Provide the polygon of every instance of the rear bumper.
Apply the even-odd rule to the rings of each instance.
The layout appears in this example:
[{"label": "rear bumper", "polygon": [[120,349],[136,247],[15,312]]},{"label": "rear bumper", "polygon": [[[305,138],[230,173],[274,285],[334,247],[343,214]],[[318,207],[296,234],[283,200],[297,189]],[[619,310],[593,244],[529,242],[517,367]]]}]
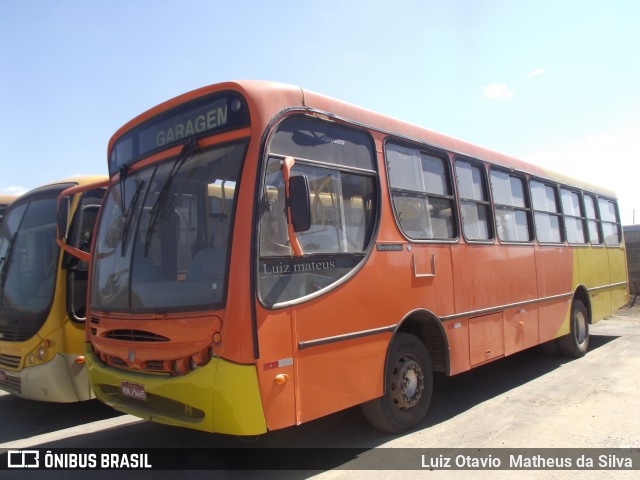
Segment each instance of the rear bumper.
[{"label": "rear bumper", "polygon": [[[86,353],[87,363],[91,384],[97,398],[119,411],[156,422],[211,432],[239,435],[255,435],[267,432],[255,365],[240,365],[215,357],[207,364],[185,375],[174,377],[162,375],[140,373],[117,369],[105,366],[87,344]],[[145,400],[133,398],[123,395],[120,387],[122,382],[135,385],[144,390]]]}]

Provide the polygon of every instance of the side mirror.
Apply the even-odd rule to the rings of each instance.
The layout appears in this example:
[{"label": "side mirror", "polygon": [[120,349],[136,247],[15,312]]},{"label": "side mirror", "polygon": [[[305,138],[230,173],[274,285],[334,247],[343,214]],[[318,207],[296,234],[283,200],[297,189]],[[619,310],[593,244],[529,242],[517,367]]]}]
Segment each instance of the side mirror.
[{"label": "side mirror", "polygon": [[[81,249],[82,245],[73,246],[73,239],[69,239],[69,236],[71,227],[70,210],[74,195],[97,189],[103,194],[108,184],[108,180],[103,180],[83,185],[78,185],[68,188],[60,193],[58,197],[57,230],[58,229],[56,241],[59,247],[67,254],[83,262],[89,262],[90,258],[90,253]],[[90,207],[84,211],[80,209],[82,213],[82,223],[85,218],[94,223],[100,205]],[[66,267],[70,266],[70,263],[65,262]],[[88,212],[90,215],[83,215]]]},{"label": "side mirror", "polygon": [[65,242],[68,235],[69,223],[69,214],[71,199],[69,195],[65,196],[61,196],[58,198],[57,219],[57,237],[60,242]]},{"label": "side mirror", "polygon": [[311,218],[310,199],[308,179],[305,175],[291,176],[289,182],[289,201],[291,212],[291,220],[295,232],[307,231],[311,225]]}]

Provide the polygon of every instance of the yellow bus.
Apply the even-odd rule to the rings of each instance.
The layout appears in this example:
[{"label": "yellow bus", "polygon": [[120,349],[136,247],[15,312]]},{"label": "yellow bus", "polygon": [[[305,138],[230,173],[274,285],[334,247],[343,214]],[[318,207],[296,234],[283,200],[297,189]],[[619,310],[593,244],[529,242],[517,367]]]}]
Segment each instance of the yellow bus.
[{"label": "yellow bus", "polygon": [[[86,315],[88,264],[63,253],[57,244],[57,221],[59,214],[64,217],[69,216],[69,242],[81,250],[89,249],[98,212],[106,186],[106,179],[102,177],[79,177],[48,184],[24,194],[11,204],[0,229],[0,389],[25,399],[55,402],[73,402],[93,398],[84,362],[84,323]],[[75,188],[75,192],[58,212],[58,196],[68,188]]]},{"label": "yellow bus", "polygon": [[264,82],[233,82],[204,87],[157,106],[122,127],[109,142],[110,185],[99,218],[92,262],[86,359],[96,396],[116,409],[154,421],[212,432],[251,435],[295,425],[362,403],[365,417],[378,428],[397,433],[414,427],[424,419],[430,404],[434,372],[454,375],[545,342],[556,342],[564,354],[577,357],[587,352],[589,326],[628,300],[625,255],[615,193],[558,175],[522,161],[293,86]]}]

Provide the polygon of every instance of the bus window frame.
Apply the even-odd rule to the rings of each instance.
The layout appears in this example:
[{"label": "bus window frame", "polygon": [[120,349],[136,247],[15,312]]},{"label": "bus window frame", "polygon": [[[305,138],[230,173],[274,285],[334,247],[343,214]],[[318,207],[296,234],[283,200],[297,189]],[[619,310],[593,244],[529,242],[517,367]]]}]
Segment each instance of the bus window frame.
[{"label": "bus window frame", "polygon": [[[325,113],[310,109],[291,109],[279,114],[270,121],[262,136],[259,159],[257,169],[253,216],[252,265],[253,272],[251,276],[252,302],[256,302],[264,308],[273,311],[282,309],[308,302],[336,289],[354,277],[365,266],[375,247],[380,227],[382,206],[381,181],[379,162],[379,153],[376,147],[376,141],[370,128],[334,115],[329,119],[324,117]],[[373,179],[373,192],[375,196],[370,237],[365,249],[358,253],[341,253],[340,256],[363,256],[360,260],[348,273],[326,286],[312,293],[280,302],[270,303],[262,297],[260,283],[260,263],[262,258],[276,259],[280,256],[261,256],[260,242],[263,201],[265,195],[267,168],[272,159],[279,158],[284,162],[287,156],[280,152],[272,152],[269,147],[274,135],[278,132],[279,125],[288,120],[296,117],[305,118],[311,121],[330,124],[365,135],[371,144],[372,170],[353,166],[306,158],[292,157],[296,164],[331,169],[346,173],[370,177]],[[301,257],[288,256],[285,258],[298,259],[326,256],[322,253],[303,253]],[[254,321],[254,343],[257,353],[257,333]]]},{"label": "bus window frame", "polygon": [[[584,196],[585,192],[583,190],[563,184],[559,184],[560,206],[564,220],[565,238],[567,245],[574,247],[588,247],[590,242],[586,214],[586,206],[584,202]],[[581,220],[583,226],[584,236],[584,243],[574,243],[569,241],[569,236],[567,230],[567,223],[566,221],[567,217]],[[578,195],[579,205],[582,216],[578,217],[572,215],[568,215],[564,210],[564,205],[562,199],[562,191],[564,190]]]},{"label": "bus window frame", "polygon": [[[460,217],[457,198],[457,191],[453,176],[453,170],[450,155],[448,151],[434,147],[430,145],[413,141],[394,135],[389,135],[384,139],[383,146],[383,157],[386,179],[386,187],[392,212],[396,226],[401,235],[409,242],[419,244],[454,244],[459,243],[461,238],[460,231]],[[393,187],[390,178],[389,162],[387,153],[389,144],[410,149],[416,151],[421,155],[423,154],[441,159],[448,177],[448,184],[450,191],[450,195],[444,195],[428,192],[419,192]],[[395,206],[393,190],[401,191],[418,195],[422,198],[434,197],[441,198],[451,201],[451,226],[453,230],[453,237],[437,238],[420,238],[412,237],[406,233],[400,222],[400,217]]]},{"label": "bus window frame", "polygon": [[[495,221],[495,215],[491,187],[489,179],[489,174],[486,163],[470,157],[459,155],[455,155],[453,163],[453,169],[455,176],[455,181],[457,204],[460,225],[459,227],[465,242],[469,244],[494,245],[497,240],[497,233]],[[464,224],[461,206],[461,201],[472,202],[478,204],[487,205],[489,214],[488,225],[490,237],[487,239],[469,239],[466,235],[464,229]],[[457,172],[457,165],[459,161],[479,168],[481,172],[483,182],[483,186],[487,197],[487,201],[478,201],[474,199],[463,198],[460,194],[459,184]]]},{"label": "bus window frame", "polygon": [[[522,171],[509,169],[495,164],[491,164],[488,172],[489,186],[491,194],[495,226],[496,238],[499,243],[505,245],[517,245],[521,246],[528,245],[535,245],[537,237],[533,213],[531,194],[530,195],[529,179],[526,173]],[[505,207],[526,212],[527,224],[530,235],[530,240],[503,240],[498,233],[496,206]],[[516,207],[508,204],[496,203],[495,199],[494,188],[491,179],[491,175],[493,171],[499,172],[518,179],[522,181],[523,189],[523,198],[525,202],[525,207]]]},{"label": "bus window frame", "polygon": [[[603,248],[606,246],[604,242],[604,238],[602,229],[599,209],[598,202],[598,195],[590,191],[583,191],[583,201],[585,208],[585,218],[587,225],[588,245],[598,248]],[[595,222],[597,231],[600,238],[600,243],[593,243],[593,242],[589,228],[589,221]],[[593,207],[595,218],[589,218],[587,215],[586,203],[585,198],[588,197],[593,201]]]},{"label": "bus window frame", "polygon": [[[602,238],[602,243],[605,247],[612,248],[616,248],[623,244],[623,233],[620,219],[618,202],[617,199],[601,195],[596,195],[597,210],[599,219],[600,231]],[[614,210],[615,222],[604,220],[602,214],[600,207],[600,200],[606,201],[612,203]],[[603,225],[605,223],[616,226],[618,241],[615,243],[607,243]]]},{"label": "bus window frame", "polygon": [[[536,243],[542,246],[558,246],[567,244],[564,220],[558,183],[552,181],[541,177],[531,176],[528,180],[529,192],[531,203],[531,210],[533,219],[535,234],[535,239]],[[538,235],[538,230],[535,218],[536,213],[546,214],[545,215],[557,217],[559,222],[558,229],[561,238],[559,242],[551,241],[540,241]],[[533,192],[532,194],[531,182],[538,183],[546,187],[552,188],[554,195],[557,210],[553,212],[545,210],[539,210],[534,207]]]}]

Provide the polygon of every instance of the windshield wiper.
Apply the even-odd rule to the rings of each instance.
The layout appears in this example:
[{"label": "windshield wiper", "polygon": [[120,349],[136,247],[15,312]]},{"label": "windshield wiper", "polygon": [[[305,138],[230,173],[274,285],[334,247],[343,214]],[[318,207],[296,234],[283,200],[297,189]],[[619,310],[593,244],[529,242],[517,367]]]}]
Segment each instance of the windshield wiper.
[{"label": "windshield wiper", "polygon": [[128,167],[124,164],[119,170],[119,177],[120,195],[120,199],[122,206],[122,217],[126,216],[125,208],[126,202],[125,200],[126,190],[125,182],[127,178],[128,171]]},{"label": "windshield wiper", "polygon": [[194,153],[198,143],[192,138],[184,145],[179,155],[175,161],[165,181],[151,210],[144,246],[144,257],[148,255],[150,244],[157,221],[164,209],[170,188],[175,178],[184,164]]},{"label": "windshield wiper", "polygon": [[131,219],[133,215],[131,215],[132,210],[134,209],[137,203],[139,195],[145,182],[141,181],[138,185],[135,191],[130,204],[124,211],[123,209],[123,215],[125,219],[122,229],[121,244],[121,256],[124,256],[126,251],[126,246],[128,235],[129,230],[131,223]]}]

